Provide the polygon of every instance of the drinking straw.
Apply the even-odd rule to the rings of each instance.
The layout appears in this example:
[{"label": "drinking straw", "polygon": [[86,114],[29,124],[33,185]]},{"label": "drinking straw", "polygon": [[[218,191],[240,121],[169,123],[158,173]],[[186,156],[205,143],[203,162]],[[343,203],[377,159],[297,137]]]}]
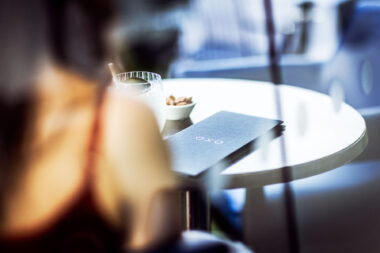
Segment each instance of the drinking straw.
[{"label": "drinking straw", "polygon": [[116,72],[114,64],[111,62],[112,63],[108,63],[108,66],[113,78],[117,77],[116,76]]}]

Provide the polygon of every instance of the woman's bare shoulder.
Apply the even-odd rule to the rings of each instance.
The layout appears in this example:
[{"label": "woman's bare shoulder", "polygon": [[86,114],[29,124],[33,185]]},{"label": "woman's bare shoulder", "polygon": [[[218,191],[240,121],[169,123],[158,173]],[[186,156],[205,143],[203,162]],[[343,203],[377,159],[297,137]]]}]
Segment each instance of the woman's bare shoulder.
[{"label": "woman's bare shoulder", "polygon": [[[145,131],[148,128],[156,130],[157,126],[153,115],[149,108],[143,103],[137,99],[127,94],[119,93],[111,91],[106,93],[105,111],[104,111],[106,123],[113,127],[117,127],[117,125],[121,125],[124,127],[144,127]],[[134,129],[133,128],[134,132],[138,129]]]},{"label": "woman's bare shoulder", "polygon": [[167,178],[162,181],[172,181],[172,173],[170,169],[170,163],[167,149],[164,143],[154,116],[150,109],[143,103],[131,97],[120,94],[115,94],[111,92],[107,97],[104,121],[104,150],[111,162],[115,163],[115,168],[121,168],[125,172],[130,169],[134,171],[137,167],[141,173],[139,176],[146,173],[156,174],[157,178]]},{"label": "woman's bare shoulder", "polygon": [[[177,182],[172,172],[168,152],[152,112],[146,105],[131,97],[121,94],[116,94],[111,92],[107,95],[105,104],[104,131],[103,143],[105,157],[108,162],[113,183],[116,187],[118,196],[128,202],[132,212],[131,236],[130,247],[138,247],[163,237],[153,233],[154,229],[152,224],[158,224],[158,220],[153,222],[150,219],[152,204],[156,195],[163,190],[173,189],[177,186]],[[160,216],[159,220],[164,219]]]}]

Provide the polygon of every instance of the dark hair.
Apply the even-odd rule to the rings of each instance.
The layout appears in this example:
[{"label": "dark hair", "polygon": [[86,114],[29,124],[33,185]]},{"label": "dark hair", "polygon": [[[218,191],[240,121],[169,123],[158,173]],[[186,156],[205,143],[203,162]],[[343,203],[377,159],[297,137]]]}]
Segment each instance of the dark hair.
[{"label": "dark hair", "polygon": [[2,0],[0,4],[0,33],[2,37],[0,44],[2,55],[0,59],[0,194],[0,213],[4,198],[23,164],[23,145],[25,141],[28,121],[33,116],[33,93],[31,88],[34,82],[34,74],[41,57],[48,56],[56,63],[79,73],[102,81],[105,76],[105,72],[99,71],[104,65],[107,54],[105,43],[105,28],[113,13],[112,1],[100,0]]},{"label": "dark hair", "polygon": [[48,28],[50,52],[53,59],[67,67],[71,68],[93,77],[98,77],[98,73],[105,73],[99,70],[104,68],[104,61],[108,54],[105,40],[105,31],[111,16],[113,16],[111,1],[103,0],[47,0],[49,26]]},{"label": "dark hair", "polygon": [[12,102],[1,99],[0,102],[0,113],[1,117],[0,130],[0,222],[2,219],[2,205],[7,193],[12,189],[15,178],[24,164],[25,160],[23,159],[24,155],[21,147],[25,140],[27,123],[29,119],[33,97],[24,95],[24,97]]}]

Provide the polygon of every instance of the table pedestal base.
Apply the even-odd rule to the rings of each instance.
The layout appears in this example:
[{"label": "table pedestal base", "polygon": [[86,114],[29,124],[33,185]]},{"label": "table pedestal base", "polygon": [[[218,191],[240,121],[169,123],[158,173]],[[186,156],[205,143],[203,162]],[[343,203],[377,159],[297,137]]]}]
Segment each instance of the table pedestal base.
[{"label": "table pedestal base", "polygon": [[182,204],[185,215],[183,221],[184,225],[183,227],[187,230],[197,230],[210,231],[211,227],[210,222],[210,200],[207,192],[199,190],[187,190],[182,193]]},{"label": "table pedestal base", "polygon": [[273,200],[266,198],[264,188],[248,188],[246,194],[246,201],[243,216],[243,223],[245,243],[256,252],[276,253],[280,252],[284,253],[289,252],[289,244],[287,231],[287,223],[285,214],[286,210],[283,198],[283,194],[280,192]]}]

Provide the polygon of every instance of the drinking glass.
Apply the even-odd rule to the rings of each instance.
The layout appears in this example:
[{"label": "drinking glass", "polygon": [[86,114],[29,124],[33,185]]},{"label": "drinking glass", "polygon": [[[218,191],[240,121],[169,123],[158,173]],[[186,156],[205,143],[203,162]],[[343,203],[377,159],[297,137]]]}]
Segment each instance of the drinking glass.
[{"label": "drinking glass", "polygon": [[163,128],[165,121],[164,111],[165,107],[165,96],[163,91],[163,87],[161,77],[159,74],[145,71],[132,71],[130,72],[125,72],[115,75],[113,79],[114,83],[114,88],[117,90],[126,91],[132,94],[136,95],[136,97],[145,103],[153,112],[156,118],[160,131]]}]

